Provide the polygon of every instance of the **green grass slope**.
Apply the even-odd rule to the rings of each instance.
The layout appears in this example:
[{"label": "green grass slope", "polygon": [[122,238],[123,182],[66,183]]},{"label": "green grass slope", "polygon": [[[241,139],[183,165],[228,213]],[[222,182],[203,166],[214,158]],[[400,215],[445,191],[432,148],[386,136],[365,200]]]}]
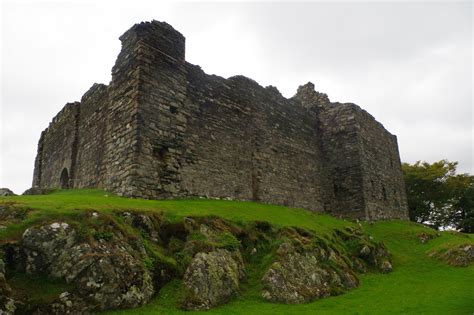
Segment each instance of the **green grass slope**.
[{"label": "green grass slope", "polygon": [[[474,243],[474,236],[449,232],[441,232],[439,236],[422,245],[418,237],[420,233],[434,234],[433,231],[417,224],[401,221],[386,221],[372,224],[364,223],[361,228],[375,239],[383,241],[392,254],[394,271],[389,274],[367,274],[361,276],[361,286],[343,295],[332,297],[301,305],[285,305],[266,302],[260,295],[260,280],[261,270],[248,269],[248,282],[244,284],[243,293],[230,303],[205,312],[207,314],[405,314],[474,314],[474,266],[464,267],[453,267],[428,255],[428,253],[461,244]],[[309,229],[322,236],[331,233],[333,229],[357,224],[349,221],[336,219],[327,215],[312,213],[304,210],[247,202],[212,200],[177,200],[155,201],[122,198],[108,195],[102,191],[92,190],[76,190],[72,191],[59,191],[49,195],[37,196],[20,196],[0,198],[0,204],[14,204],[25,209],[25,217],[15,222],[10,222],[0,229],[0,244],[17,240],[28,226],[45,222],[80,218],[84,212],[97,211],[105,214],[120,210],[136,210],[162,212],[167,219],[172,220],[190,216],[218,216],[234,222],[245,224],[254,221],[266,221],[277,226],[299,226]],[[112,311],[105,314],[195,314],[202,313],[179,310],[180,291],[181,281],[175,280],[164,287],[150,304],[134,309]]]}]

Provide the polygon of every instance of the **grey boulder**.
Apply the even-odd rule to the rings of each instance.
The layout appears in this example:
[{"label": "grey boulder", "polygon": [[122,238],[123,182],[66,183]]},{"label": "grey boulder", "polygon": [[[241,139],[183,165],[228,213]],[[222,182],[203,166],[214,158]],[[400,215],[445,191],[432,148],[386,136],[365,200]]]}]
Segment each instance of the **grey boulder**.
[{"label": "grey boulder", "polygon": [[242,258],[239,252],[232,253],[224,249],[218,249],[208,253],[199,253],[195,255],[187,269],[184,276],[184,280],[185,296],[183,302],[183,308],[189,310],[206,310],[212,307],[226,303],[239,292],[240,282],[244,277],[244,267]]},{"label": "grey boulder", "polygon": [[64,292],[52,306],[52,312],[58,314],[79,312],[83,313],[100,311],[113,308],[135,307],[149,301],[154,292],[152,278],[149,271],[144,267],[139,255],[124,240],[119,238],[113,242],[100,241],[96,243],[90,243],[82,241],[75,229],[65,222],[55,222],[38,227],[31,227],[24,232],[21,243],[22,256],[26,257],[24,265],[24,272],[31,274],[45,274],[51,277],[64,279],[68,283],[73,285],[73,292]]},{"label": "grey boulder", "polygon": [[10,196],[14,196],[15,194],[10,189],[6,188],[0,188],[0,197]]},{"label": "grey boulder", "polygon": [[281,244],[277,251],[277,259],[270,267],[262,278],[263,288],[262,296],[269,301],[290,304],[303,303],[332,295],[336,295],[358,286],[358,279],[346,263],[331,249],[325,249],[316,245],[305,248],[298,248],[290,242]]}]

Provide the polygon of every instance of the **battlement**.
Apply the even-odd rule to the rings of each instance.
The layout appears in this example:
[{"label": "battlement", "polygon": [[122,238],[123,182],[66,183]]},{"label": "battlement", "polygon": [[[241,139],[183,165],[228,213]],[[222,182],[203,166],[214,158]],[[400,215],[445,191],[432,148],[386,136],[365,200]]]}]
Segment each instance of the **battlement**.
[{"label": "battlement", "polygon": [[122,49],[112,70],[112,80],[109,86],[95,84],[83,96],[80,103],[66,106],[42,134],[38,146],[33,185],[39,187],[83,188],[88,187],[102,188],[124,196],[155,199],[164,198],[209,197],[256,201],[304,208],[355,219],[407,218],[406,197],[396,139],[368,113],[356,105],[331,103],[327,95],[316,91],[312,82],[299,87],[294,97],[287,99],[274,86],[264,87],[251,79],[239,75],[227,79],[206,73],[185,61],[185,37],[166,23],[153,21],[136,24],[121,36]]}]

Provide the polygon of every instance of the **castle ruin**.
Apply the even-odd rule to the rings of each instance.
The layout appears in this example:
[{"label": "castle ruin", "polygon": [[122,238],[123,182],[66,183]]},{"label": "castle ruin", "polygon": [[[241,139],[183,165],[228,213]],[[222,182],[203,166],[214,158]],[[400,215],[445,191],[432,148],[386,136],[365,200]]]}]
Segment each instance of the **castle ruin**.
[{"label": "castle ruin", "polygon": [[247,200],[305,208],[353,219],[375,220],[407,217],[407,202],[396,138],[369,114],[354,104],[331,103],[326,95],[315,91],[312,83],[299,87],[295,96],[286,100],[274,86],[264,87],[243,76],[224,78],[204,73],[201,68],[185,61],[185,38],[168,24],[153,21],[135,25],[120,37],[122,49],[112,70],[112,79],[109,85],[95,84],[85,93],[80,102],[66,104],[40,136],[35,164],[33,187],[48,188],[101,188],[123,196],[155,199],[197,197],[201,196]]}]

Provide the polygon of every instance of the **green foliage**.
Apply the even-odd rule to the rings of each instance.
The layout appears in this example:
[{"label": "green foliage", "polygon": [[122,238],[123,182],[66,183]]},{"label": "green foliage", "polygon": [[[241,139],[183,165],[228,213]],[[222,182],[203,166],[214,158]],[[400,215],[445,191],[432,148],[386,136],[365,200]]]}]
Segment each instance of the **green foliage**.
[{"label": "green foliage", "polygon": [[457,193],[458,198],[453,202],[453,208],[457,210],[452,214],[451,220],[461,232],[470,233],[474,233],[474,185],[471,176],[471,181],[470,186],[466,187],[465,189],[461,188]]},{"label": "green foliage", "polygon": [[241,244],[239,240],[232,234],[228,232],[225,232],[220,235],[219,240],[219,246],[230,251],[234,251],[239,249]]},{"label": "green foliage", "polygon": [[208,242],[208,240],[206,236],[200,232],[198,231],[194,231],[188,235],[188,240],[199,241],[204,242]]},{"label": "green foliage", "polygon": [[95,231],[94,229],[93,236],[96,240],[102,240],[109,241],[113,239],[114,235],[112,232],[108,231]]},{"label": "green foliage", "polygon": [[171,252],[177,252],[183,249],[184,245],[184,241],[181,240],[173,236],[169,241],[168,248]]},{"label": "green foliage", "polygon": [[198,244],[200,244],[203,249],[206,248],[211,249],[218,248],[222,248],[226,249],[230,251],[234,251],[239,249],[241,245],[240,241],[231,233],[227,232],[220,233],[214,240],[210,240],[207,236],[198,231],[194,231],[190,234],[189,234],[187,239],[190,241],[194,241]]},{"label": "green foliage", "polygon": [[20,297],[25,297],[29,300],[35,303],[52,303],[61,293],[72,289],[72,286],[59,279],[54,279],[44,276],[34,276],[23,273],[16,272],[8,278],[8,282],[13,289],[16,295]]},{"label": "green foliage", "polygon": [[465,232],[474,233],[474,177],[467,174],[456,174],[457,162],[450,162],[446,160],[442,160],[431,164],[419,161],[412,165],[405,163],[402,166],[406,185],[410,219],[413,221],[421,223],[428,223],[437,229],[447,226],[453,226]]},{"label": "green foliage", "polygon": [[174,270],[178,268],[178,264],[174,258],[166,254],[164,249],[156,244],[153,243],[145,239],[141,239],[147,253],[147,256],[144,261],[146,267],[151,270],[157,265],[155,264],[166,265],[170,269]]}]

